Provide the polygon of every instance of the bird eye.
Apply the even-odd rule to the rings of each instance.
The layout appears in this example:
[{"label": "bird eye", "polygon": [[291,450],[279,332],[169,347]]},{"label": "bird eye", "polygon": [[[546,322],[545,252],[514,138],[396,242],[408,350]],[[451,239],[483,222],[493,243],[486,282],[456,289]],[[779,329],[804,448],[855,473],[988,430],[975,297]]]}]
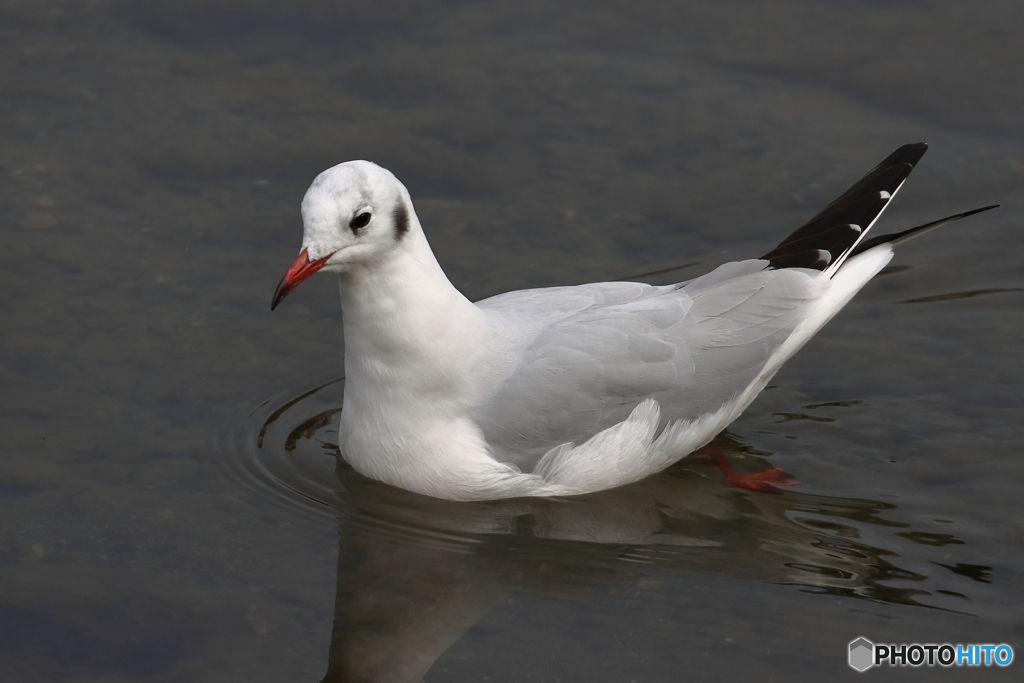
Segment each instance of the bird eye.
[{"label": "bird eye", "polygon": [[368,212],[364,212],[359,214],[350,221],[350,228],[355,232],[364,227],[371,221],[371,214]]}]

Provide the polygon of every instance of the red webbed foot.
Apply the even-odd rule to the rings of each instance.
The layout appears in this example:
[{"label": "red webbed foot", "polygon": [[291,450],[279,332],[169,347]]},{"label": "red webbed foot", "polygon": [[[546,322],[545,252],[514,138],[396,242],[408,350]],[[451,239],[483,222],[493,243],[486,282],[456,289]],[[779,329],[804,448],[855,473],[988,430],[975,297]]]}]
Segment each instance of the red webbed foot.
[{"label": "red webbed foot", "polygon": [[771,468],[757,472],[737,472],[730,466],[725,450],[712,446],[705,446],[694,453],[709,456],[724,477],[724,485],[758,492],[778,494],[782,492],[776,487],[798,484],[797,480],[787,477],[780,468]]}]

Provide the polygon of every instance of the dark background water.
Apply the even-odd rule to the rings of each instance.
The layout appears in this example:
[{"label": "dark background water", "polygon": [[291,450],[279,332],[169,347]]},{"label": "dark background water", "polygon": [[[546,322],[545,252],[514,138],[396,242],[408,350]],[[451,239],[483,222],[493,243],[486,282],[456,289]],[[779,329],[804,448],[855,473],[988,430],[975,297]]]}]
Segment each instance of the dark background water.
[{"label": "dark background water", "polygon": [[[1010,1],[534,2],[112,1],[4,0],[0,5],[0,219],[4,228],[0,298],[0,679],[7,681],[313,681],[368,662],[414,662],[377,679],[444,681],[819,680],[846,676],[845,645],[861,634],[877,642],[1006,642],[1024,649],[1024,462],[1021,458],[1024,288],[1023,5]],[[316,173],[345,159],[372,158],[406,182],[440,263],[471,299],[517,288],[613,279],[691,263],[662,280],[694,276],[723,260],[762,254],[897,146],[920,139],[933,146],[883,219],[887,231],[995,202],[1003,207],[902,247],[892,265],[780,373],[724,440],[738,466],[782,466],[802,483],[777,496],[726,489],[708,463],[695,459],[644,485],[578,501],[454,507],[403,495],[334,468],[330,422],[312,419],[341,405],[338,383],[287,408],[288,400],[341,374],[341,324],[331,278],[313,278],[271,316],[269,295],[300,245],[298,201]],[[872,676],[1010,678],[1010,670],[872,671]]]}]

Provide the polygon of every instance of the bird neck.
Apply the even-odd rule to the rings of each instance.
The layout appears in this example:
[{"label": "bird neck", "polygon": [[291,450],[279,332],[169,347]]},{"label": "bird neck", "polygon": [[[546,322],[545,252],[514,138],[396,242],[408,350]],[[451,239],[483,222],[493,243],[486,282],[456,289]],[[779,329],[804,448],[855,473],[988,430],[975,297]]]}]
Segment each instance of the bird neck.
[{"label": "bird neck", "polygon": [[413,217],[412,225],[401,244],[380,261],[340,274],[340,288],[345,334],[346,402],[364,392],[374,401],[384,399],[388,402],[425,399],[434,394],[440,399],[471,400],[480,388],[466,385],[481,374],[472,372],[493,347],[490,327],[484,313],[468,300],[450,283],[435,258],[417,222]]}]

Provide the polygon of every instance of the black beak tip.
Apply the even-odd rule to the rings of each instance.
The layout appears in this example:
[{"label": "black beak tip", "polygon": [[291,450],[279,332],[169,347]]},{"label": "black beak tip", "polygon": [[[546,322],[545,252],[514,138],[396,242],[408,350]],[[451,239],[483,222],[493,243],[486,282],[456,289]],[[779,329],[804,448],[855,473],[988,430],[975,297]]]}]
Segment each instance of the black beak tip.
[{"label": "black beak tip", "polygon": [[287,287],[283,281],[278,286],[275,291],[270,308],[271,311],[274,311],[281,301],[292,291],[293,287]]}]

